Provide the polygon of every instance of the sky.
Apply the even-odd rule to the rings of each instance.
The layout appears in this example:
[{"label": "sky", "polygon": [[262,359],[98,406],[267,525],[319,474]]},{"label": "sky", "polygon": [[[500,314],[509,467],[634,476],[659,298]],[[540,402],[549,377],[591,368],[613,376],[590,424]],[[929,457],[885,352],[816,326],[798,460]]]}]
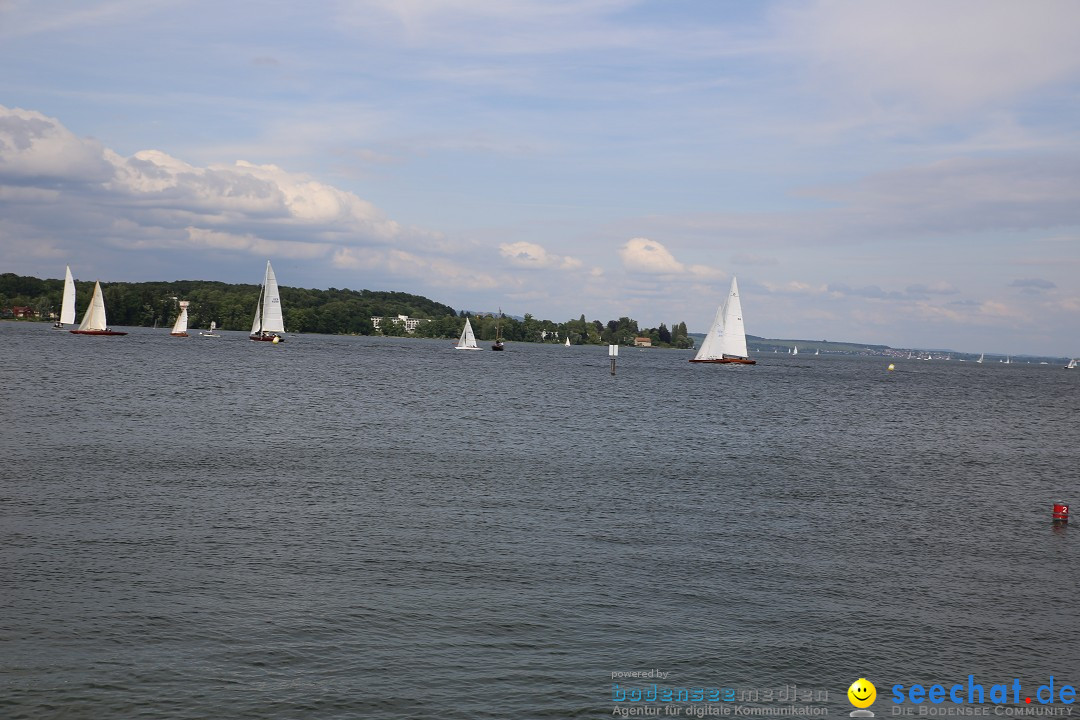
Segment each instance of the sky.
[{"label": "sky", "polygon": [[1080,3],[1069,0],[818,0],[746,2],[742,0],[216,0],[0,0],[0,271],[60,279],[69,264],[77,280],[130,281],[195,279],[259,283],[268,258],[283,286],[405,291],[463,309],[558,320],[635,318],[643,328],[686,321],[690,332],[704,332],[737,275],[747,333],[767,337],[860,342],[991,354],[1080,356]]}]

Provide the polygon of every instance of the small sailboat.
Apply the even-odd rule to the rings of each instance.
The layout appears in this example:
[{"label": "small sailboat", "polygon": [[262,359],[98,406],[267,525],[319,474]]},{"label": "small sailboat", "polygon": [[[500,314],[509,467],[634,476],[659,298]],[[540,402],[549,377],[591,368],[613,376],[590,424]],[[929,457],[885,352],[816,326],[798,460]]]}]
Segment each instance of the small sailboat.
[{"label": "small sailboat", "polygon": [[190,337],[187,332],[188,322],[188,311],[189,301],[180,301],[179,304],[181,311],[170,333],[174,337]]},{"label": "small sailboat", "polygon": [[565,339],[564,346],[566,347],[570,347],[571,345],[570,339],[568,335]]},{"label": "small sailboat", "polygon": [[249,338],[254,341],[263,341],[275,343],[284,342],[284,332],[282,312],[277,281],[270,262],[268,260],[264,278]]},{"label": "small sailboat", "polygon": [[814,356],[819,356],[820,354],[820,350],[818,349],[816,349],[814,354],[816,355]]},{"label": "small sailboat", "polygon": [[216,332],[216,321],[211,321],[209,331],[204,331],[200,332],[200,336],[205,337],[217,338],[222,336]]},{"label": "small sailboat", "polygon": [[73,277],[69,266],[66,266],[66,270],[60,315],[59,320],[53,325],[54,329],[63,330],[65,325],[73,325],[75,322],[75,298],[76,292]]},{"label": "small sailboat", "polygon": [[798,354],[798,350],[797,346],[793,346],[792,355],[796,355]]},{"label": "small sailboat", "polygon": [[1077,366],[1077,361],[1074,357],[1073,359],[1070,359],[1069,363],[1065,366],[1067,370],[1068,369],[1075,369]]},{"label": "small sailboat", "polygon": [[479,350],[470,320],[466,317],[466,322],[461,335],[455,348],[461,350]]},{"label": "small sailboat", "polygon": [[705,363],[717,363],[756,364],[755,360],[749,359],[747,350],[745,332],[736,278],[733,277],[727,299],[718,309],[712,325],[697,354],[690,362]]},{"label": "small sailboat", "polygon": [[496,322],[496,334],[494,342],[491,347],[491,350],[496,351],[504,351],[504,345],[500,338],[500,325],[502,317],[501,307],[499,313],[499,318]]},{"label": "small sailboat", "polygon": [[985,353],[981,353],[979,357],[975,362],[979,364],[983,364],[984,360]]},{"label": "small sailboat", "polygon": [[89,335],[126,335],[126,332],[115,331],[108,328],[103,296],[100,286],[100,282],[96,282],[91,301],[78,328],[68,331],[74,334]]}]

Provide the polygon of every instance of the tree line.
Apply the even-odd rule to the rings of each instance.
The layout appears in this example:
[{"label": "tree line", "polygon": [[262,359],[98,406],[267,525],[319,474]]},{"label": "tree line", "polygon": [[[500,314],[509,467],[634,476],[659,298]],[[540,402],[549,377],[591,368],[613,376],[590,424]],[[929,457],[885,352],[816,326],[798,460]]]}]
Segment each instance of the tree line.
[{"label": "tree line", "polygon": [[[584,317],[559,323],[526,315],[521,319],[488,313],[470,314],[424,297],[403,292],[338,289],[306,289],[281,286],[280,293],[286,330],[299,333],[408,335],[403,323],[396,320],[399,315],[425,319],[412,335],[430,338],[458,338],[468,316],[479,341],[494,341],[496,334],[505,341],[563,343],[568,336],[572,344],[611,344],[632,345],[636,337],[649,337],[654,346],[688,348],[694,346],[683,322],[651,328],[640,328],[635,320],[624,317],[604,323]],[[110,326],[170,327],[180,313],[179,300],[189,300],[189,328],[207,328],[212,320],[224,330],[249,330],[260,290],[258,285],[186,280],[169,282],[101,283]],[[30,307],[41,321],[58,318],[63,292],[63,281],[0,273],[0,307],[10,316],[11,307]],[[76,281],[76,308],[80,316],[90,302],[94,283]],[[377,330],[371,321],[372,316],[384,318]]]}]

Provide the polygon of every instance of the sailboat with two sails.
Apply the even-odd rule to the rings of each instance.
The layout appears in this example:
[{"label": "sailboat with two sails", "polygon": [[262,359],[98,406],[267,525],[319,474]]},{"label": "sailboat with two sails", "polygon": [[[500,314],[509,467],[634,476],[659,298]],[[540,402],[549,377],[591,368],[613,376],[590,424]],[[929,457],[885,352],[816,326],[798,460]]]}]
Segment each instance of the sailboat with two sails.
[{"label": "sailboat with two sails", "polygon": [[733,277],[726,301],[719,307],[713,322],[696,356],[689,362],[702,363],[725,363],[755,365],[756,361],[748,357],[744,325],[736,277]]},{"label": "sailboat with two sails", "polygon": [[269,260],[266,266],[266,270],[249,338],[254,341],[261,341],[277,343],[284,342],[283,318],[276,276]]},{"label": "sailboat with two sails", "polygon": [[180,301],[179,304],[181,311],[170,333],[171,337],[190,337],[187,331],[188,325],[188,311],[189,301]]},{"label": "sailboat with two sails", "polygon": [[469,318],[466,318],[466,322],[461,335],[454,349],[463,350],[479,350],[473,329]]},{"label": "sailboat with two sails", "polygon": [[106,313],[100,282],[96,282],[91,301],[78,328],[68,331],[73,334],[103,336],[126,336],[127,332],[116,331],[108,328]]}]

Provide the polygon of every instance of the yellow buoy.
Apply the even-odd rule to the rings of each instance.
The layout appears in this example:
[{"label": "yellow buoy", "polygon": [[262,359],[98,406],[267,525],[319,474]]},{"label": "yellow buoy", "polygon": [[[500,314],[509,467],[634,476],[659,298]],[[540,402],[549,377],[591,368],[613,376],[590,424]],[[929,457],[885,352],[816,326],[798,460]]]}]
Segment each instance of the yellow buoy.
[{"label": "yellow buoy", "polygon": [[895,367],[894,364],[890,363],[888,366],[888,371],[893,371]]},{"label": "yellow buoy", "polygon": [[[275,344],[279,343],[280,339],[278,336],[276,336],[272,339],[272,343]],[[890,368],[891,370],[891,365]]]}]

